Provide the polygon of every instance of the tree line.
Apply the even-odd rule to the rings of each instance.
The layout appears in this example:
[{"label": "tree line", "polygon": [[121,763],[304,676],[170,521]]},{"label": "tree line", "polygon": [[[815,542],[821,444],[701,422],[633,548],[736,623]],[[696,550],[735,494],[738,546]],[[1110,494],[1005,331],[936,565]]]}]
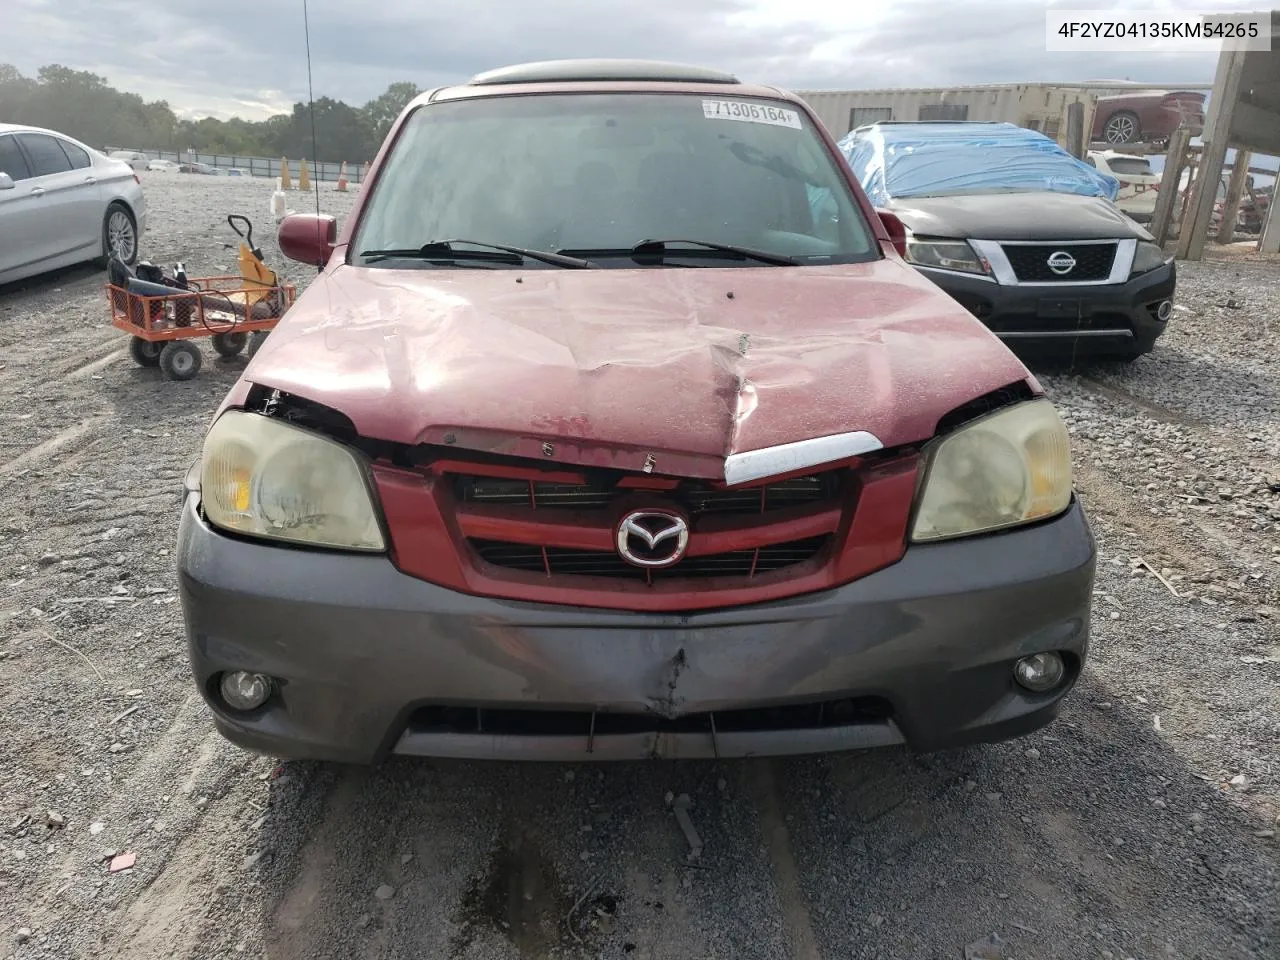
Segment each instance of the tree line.
[{"label": "tree line", "polygon": [[53,129],[101,149],[108,146],[134,149],[193,150],[206,154],[301,158],[336,162],[344,160],[357,163],[371,160],[397,115],[420,90],[411,82],[392,83],[382,95],[358,107],[325,96],[314,103],[315,134],[319,157],[313,157],[311,116],[307,103],[295,102],[290,113],[277,114],[261,121],[178,118],[166,100],[145,102],[139,95],[116,90],[101,76],[55,64],[41,67],[34,78],[26,77],[13,65],[0,64],[0,122],[20,123]]}]

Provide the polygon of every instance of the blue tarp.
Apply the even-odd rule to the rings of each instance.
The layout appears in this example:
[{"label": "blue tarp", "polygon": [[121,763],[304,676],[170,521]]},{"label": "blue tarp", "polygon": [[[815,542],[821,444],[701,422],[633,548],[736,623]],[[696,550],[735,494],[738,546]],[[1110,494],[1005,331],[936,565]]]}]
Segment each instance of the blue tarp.
[{"label": "blue tarp", "polygon": [[880,123],[848,134],[839,142],[839,148],[874,205],[881,206],[891,198],[1001,191],[1049,191],[1103,197],[1115,201],[1120,181],[1082,162],[1043,134],[1008,123],[960,123]]}]

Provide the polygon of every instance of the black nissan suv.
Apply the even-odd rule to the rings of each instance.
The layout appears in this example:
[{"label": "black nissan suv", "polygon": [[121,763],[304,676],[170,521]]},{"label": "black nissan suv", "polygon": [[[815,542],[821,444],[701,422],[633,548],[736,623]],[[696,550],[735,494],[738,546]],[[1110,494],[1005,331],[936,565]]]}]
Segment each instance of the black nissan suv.
[{"label": "black nissan suv", "polygon": [[1044,135],[1003,122],[881,122],[857,128],[840,141],[840,149],[875,205],[902,225],[894,239],[905,258],[970,311],[1013,349],[1132,361],[1152,349],[1171,317],[1176,283],[1175,266],[1147,230],[1124,214],[1113,201],[1115,180],[1081,162]]}]

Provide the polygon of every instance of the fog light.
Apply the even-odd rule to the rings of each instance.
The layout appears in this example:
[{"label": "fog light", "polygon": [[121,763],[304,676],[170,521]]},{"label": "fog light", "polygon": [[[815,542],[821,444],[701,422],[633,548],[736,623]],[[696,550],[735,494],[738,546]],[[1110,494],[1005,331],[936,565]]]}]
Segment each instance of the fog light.
[{"label": "fog light", "polygon": [[1172,301],[1166,300],[1159,303],[1156,314],[1157,319],[1163,322],[1167,322],[1171,316],[1173,308]]},{"label": "fog light", "polygon": [[1016,662],[1014,669],[1015,678],[1020,685],[1036,693],[1046,692],[1057,686],[1065,676],[1065,665],[1060,655],[1053,652],[1046,652],[1023,658]]},{"label": "fog light", "polygon": [[272,689],[271,679],[265,675],[241,671],[234,671],[223,674],[220,685],[221,695],[226,704],[236,710],[249,711],[260,707],[270,696]]}]

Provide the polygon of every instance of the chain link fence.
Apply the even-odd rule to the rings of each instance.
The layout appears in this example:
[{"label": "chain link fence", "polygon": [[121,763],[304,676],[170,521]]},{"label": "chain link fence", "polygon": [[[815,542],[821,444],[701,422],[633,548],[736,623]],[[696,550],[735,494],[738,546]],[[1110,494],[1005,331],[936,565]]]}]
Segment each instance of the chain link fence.
[{"label": "chain link fence", "polygon": [[[178,163],[200,163],[226,171],[240,171],[240,175],[274,179],[281,174],[281,158],[276,158],[207,154],[190,151],[176,151],[111,146],[104,149],[107,153],[124,150],[143,154],[152,159],[163,159]],[[341,169],[341,162],[317,162],[308,160],[308,170],[312,181],[337,182]],[[347,175],[350,183],[363,182],[368,163],[347,163]],[[290,178],[296,183],[300,173],[301,160],[289,158],[288,162]]]}]

